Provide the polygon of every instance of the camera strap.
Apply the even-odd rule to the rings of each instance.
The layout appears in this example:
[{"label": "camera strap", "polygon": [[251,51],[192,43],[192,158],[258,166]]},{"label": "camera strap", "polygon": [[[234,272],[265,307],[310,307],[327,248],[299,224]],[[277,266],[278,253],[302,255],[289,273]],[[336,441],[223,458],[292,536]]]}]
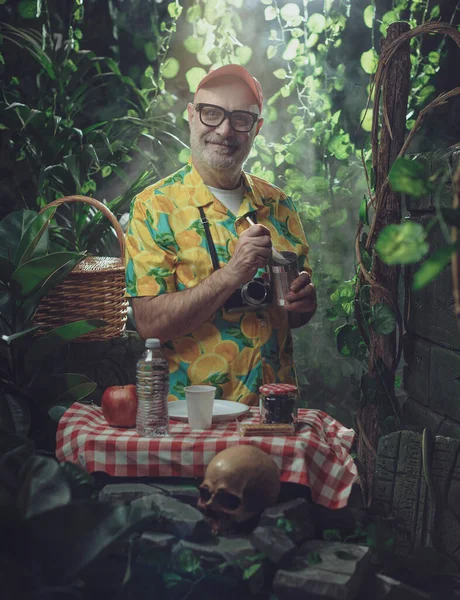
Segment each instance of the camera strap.
[{"label": "camera strap", "polygon": [[[213,267],[215,271],[220,268],[216,250],[212,237],[210,230],[209,222],[206,217],[203,207],[199,206],[198,208],[201,216],[201,221],[204,227],[206,237],[209,250],[211,257]],[[257,224],[257,213],[255,212],[250,213],[253,222]]]}]

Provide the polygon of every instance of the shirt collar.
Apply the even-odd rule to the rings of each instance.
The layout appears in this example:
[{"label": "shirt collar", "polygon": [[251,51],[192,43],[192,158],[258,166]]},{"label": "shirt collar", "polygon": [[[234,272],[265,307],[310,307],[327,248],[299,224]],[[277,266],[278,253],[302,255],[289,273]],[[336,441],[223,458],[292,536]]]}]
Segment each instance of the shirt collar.
[{"label": "shirt collar", "polygon": [[[186,177],[186,182],[187,186],[196,187],[196,192],[191,199],[193,204],[198,207],[211,204],[216,200],[191,161],[189,161],[191,168]],[[256,211],[264,206],[264,203],[251,176],[242,170],[242,178],[245,193],[242,202],[239,212],[240,216],[251,212]]]}]

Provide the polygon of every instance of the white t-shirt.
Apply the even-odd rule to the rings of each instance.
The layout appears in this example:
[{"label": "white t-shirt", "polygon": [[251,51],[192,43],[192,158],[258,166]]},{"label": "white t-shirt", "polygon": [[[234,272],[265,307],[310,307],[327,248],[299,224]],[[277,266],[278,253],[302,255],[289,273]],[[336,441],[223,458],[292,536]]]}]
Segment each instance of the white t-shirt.
[{"label": "white t-shirt", "polygon": [[217,188],[209,186],[208,187],[212,194],[231,212],[236,216],[237,214],[244,196],[243,182],[242,181],[239,187],[231,190]]}]

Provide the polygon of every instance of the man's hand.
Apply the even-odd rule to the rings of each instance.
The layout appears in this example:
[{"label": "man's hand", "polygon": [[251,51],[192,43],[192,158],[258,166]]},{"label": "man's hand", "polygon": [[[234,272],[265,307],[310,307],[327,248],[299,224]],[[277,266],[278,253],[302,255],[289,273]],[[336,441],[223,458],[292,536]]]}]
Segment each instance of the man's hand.
[{"label": "man's hand", "polygon": [[245,284],[253,278],[259,268],[265,267],[271,255],[271,246],[272,246],[269,229],[262,225],[257,224],[251,226],[241,234],[237,243],[232,257],[225,268],[237,285]]},{"label": "man's hand", "polygon": [[306,272],[301,272],[297,278],[291,283],[290,290],[285,296],[285,302],[284,309],[289,312],[306,313],[314,313],[317,305],[316,300],[316,291],[311,281],[310,275]]}]

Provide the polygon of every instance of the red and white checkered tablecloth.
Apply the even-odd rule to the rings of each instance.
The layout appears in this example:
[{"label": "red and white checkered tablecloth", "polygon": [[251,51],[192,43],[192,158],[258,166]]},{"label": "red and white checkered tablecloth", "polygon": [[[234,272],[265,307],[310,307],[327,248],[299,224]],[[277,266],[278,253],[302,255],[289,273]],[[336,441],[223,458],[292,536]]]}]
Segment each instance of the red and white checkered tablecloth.
[{"label": "red and white checkered tablecloth", "polygon": [[[298,429],[295,436],[263,436],[241,437],[237,432],[237,420],[217,423],[209,430],[191,430],[186,422],[170,421],[170,435],[166,437],[150,438],[140,437],[135,429],[113,428],[108,425],[99,407],[76,402],[68,409],[61,419],[58,427],[56,455],[59,461],[67,461],[83,465],[89,472],[102,471],[112,476],[135,477],[162,477],[166,476],[202,478],[207,465],[215,454],[234,444],[250,444],[258,447],[272,456],[280,469],[282,481],[310,486],[313,500],[329,508],[336,509],[346,506],[351,487],[357,478],[356,466],[349,452],[355,435],[354,431],[346,428],[330,416],[320,410],[300,409]],[[258,422],[258,408],[253,408],[241,419],[245,422]]]}]

